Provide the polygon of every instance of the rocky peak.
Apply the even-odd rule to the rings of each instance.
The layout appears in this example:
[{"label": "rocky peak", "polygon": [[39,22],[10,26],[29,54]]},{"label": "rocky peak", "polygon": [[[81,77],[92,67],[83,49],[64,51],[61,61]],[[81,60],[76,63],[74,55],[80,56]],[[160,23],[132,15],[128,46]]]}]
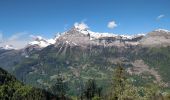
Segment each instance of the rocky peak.
[{"label": "rocky peak", "polygon": [[68,31],[59,36],[57,40],[56,38],[56,45],[61,44],[65,44],[73,46],[77,46],[80,45],[78,46],[82,45],[86,45],[91,43],[90,38],[91,37],[87,34],[89,33],[85,34],[81,31],[85,31],[88,32],[84,29],[85,30],[79,30],[81,29],[77,28],[75,26]]},{"label": "rocky peak", "polygon": [[151,47],[155,46],[153,47],[157,46],[155,47],[166,46],[170,46],[170,31],[163,29],[159,29],[155,30],[149,33],[142,39],[141,44],[145,46],[153,46]]},{"label": "rocky peak", "polygon": [[159,29],[155,30],[147,34],[147,36],[162,36],[160,37],[164,36],[168,36],[169,35],[170,37],[170,31],[163,29]]}]

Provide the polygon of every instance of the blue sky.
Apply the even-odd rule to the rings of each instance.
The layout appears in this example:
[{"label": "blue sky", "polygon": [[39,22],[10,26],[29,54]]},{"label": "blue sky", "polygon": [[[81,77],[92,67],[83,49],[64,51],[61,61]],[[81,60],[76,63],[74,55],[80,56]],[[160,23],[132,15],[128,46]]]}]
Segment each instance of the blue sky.
[{"label": "blue sky", "polygon": [[[90,30],[100,32],[109,32],[123,34],[131,34],[147,32],[151,31],[158,28],[162,28],[170,30],[170,0],[0,0],[0,39],[6,40],[10,40],[11,36],[16,38],[21,37],[23,38],[19,38],[25,40],[24,36],[25,37],[32,35],[41,35],[47,38],[51,38],[58,32],[62,32],[69,28],[73,26],[75,22],[83,22],[87,24],[90,28]],[[112,25],[116,24],[117,27],[108,27],[108,23],[113,21]]]}]

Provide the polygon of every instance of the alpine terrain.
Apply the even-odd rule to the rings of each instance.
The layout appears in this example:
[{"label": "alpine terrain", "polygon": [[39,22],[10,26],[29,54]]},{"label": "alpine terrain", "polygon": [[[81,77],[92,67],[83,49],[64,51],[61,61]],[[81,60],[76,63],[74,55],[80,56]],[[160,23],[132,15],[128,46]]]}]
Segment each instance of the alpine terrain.
[{"label": "alpine terrain", "polygon": [[163,29],[158,29],[144,34],[128,35],[122,35],[110,33],[104,33],[94,32],[89,30],[85,27],[80,27],[82,25],[78,24],[73,27],[67,31],[62,33],[58,33],[54,39],[45,39],[39,36],[35,37],[35,41],[30,42],[25,48],[20,49],[16,49],[9,45],[1,48],[0,51],[0,66],[4,69],[8,71],[12,74],[18,79],[24,83],[35,87],[44,89],[49,90],[57,81],[59,77],[62,77],[63,82],[68,86],[67,90],[67,94],[74,96],[81,95],[81,91],[85,88],[85,83],[90,79],[94,79],[98,84],[98,86],[103,87],[103,92],[109,89],[112,83],[113,72],[118,64],[121,64],[125,70],[128,74],[130,80],[133,80],[133,83],[137,86],[143,86],[148,83],[152,83],[157,84],[162,87],[167,91],[170,89],[170,70],[168,70],[170,67],[170,31]]}]

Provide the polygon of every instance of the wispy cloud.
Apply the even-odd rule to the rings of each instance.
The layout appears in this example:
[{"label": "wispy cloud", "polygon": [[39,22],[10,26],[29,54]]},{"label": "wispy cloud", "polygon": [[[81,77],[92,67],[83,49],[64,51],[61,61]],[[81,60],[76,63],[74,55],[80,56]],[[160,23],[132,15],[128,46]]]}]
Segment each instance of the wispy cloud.
[{"label": "wispy cloud", "polygon": [[17,40],[15,41],[7,41],[0,43],[0,47],[3,47],[7,45],[12,45],[14,48],[19,49],[23,48],[27,45],[25,44],[28,44],[29,41],[27,40]]},{"label": "wispy cloud", "polygon": [[11,38],[10,36],[8,40],[10,41],[17,40],[26,35],[28,35],[28,33],[24,32],[20,32],[22,33],[17,33],[11,36]]},{"label": "wispy cloud", "polygon": [[19,32],[21,33],[16,33],[9,37],[10,38],[3,39],[3,35],[4,34],[0,33],[0,47],[2,47],[6,45],[13,45],[14,47],[19,49],[24,47],[30,40],[29,38],[31,37],[27,36],[29,33],[25,32]]},{"label": "wispy cloud", "polygon": [[0,33],[0,42],[2,42],[3,38],[3,33]]},{"label": "wispy cloud", "polygon": [[160,15],[156,17],[158,18],[155,19],[159,20],[163,18],[164,17],[166,16],[163,14]]},{"label": "wispy cloud", "polygon": [[113,20],[109,22],[108,23],[107,27],[111,29],[115,28],[116,26],[117,28],[117,25],[115,21]]}]

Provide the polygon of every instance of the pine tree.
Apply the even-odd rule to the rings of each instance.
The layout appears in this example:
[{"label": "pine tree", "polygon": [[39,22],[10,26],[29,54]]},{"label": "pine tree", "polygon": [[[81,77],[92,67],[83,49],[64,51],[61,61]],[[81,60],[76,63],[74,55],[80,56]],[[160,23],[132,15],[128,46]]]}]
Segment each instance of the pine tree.
[{"label": "pine tree", "polygon": [[127,78],[128,73],[127,75],[125,68],[123,68],[121,64],[118,64],[114,71],[113,80],[113,89],[112,98],[110,99],[115,100],[136,100],[136,99],[140,100],[139,97],[138,91],[137,87],[134,87],[131,82],[131,85],[128,79]]},{"label": "pine tree", "polygon": [[113,89],[112,93],[111,100],[162,100],[163,96],[159,93],[160,94],[156,94],[159,89],[156,84],[150,83],[150,85],[146,86],[138,86],[138,87],[133,85],[133,82],[127,77],[128,75],[123,67],[119,64],[115,69],[114,71],[113,80]]},{"label": "pine tree", "polygon": [[85,88],[84,95],[87,100],[91,100],[95,99],[96,100],[100,100],[102,88],[98,87],[95,80],[93,79],[89,79],[85,86]]},{"label": "pine tree", "polygon": [[125,75],[125,69],[119,64],[115,69],[113,79],[113,93],[112,97],[113,95],[112,99],[114,100],[118,100],[119,99],[120,100],[119,97],[120,99],[123,94],[125,86],[126,82],[125,84],[126,76],[125,78],[126,73]]}]

